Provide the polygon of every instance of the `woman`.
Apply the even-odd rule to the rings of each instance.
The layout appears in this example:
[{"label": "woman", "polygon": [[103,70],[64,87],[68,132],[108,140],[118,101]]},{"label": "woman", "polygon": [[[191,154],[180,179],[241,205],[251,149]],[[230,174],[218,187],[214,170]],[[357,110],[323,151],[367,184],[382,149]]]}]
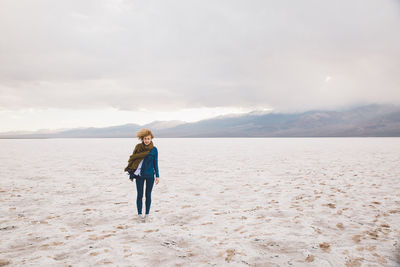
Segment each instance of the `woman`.
[{"label": "woman", "polygon": [[[146,199],[145,204],[146,209],[145,214],[144,221],[149,221],[149,214],[151,202],[151,194],[154,182],[157,184],[159,183],[158,156],[158,150],[153,144],[152,139],[154,136],[150,130],[143,128],[136,135],[142,142],[136,145],[134,150],[128,161],[128,165],[125,169],[129,174],[129,178],[133,183],[133,179],[136,179],[137,197],[136,201],[138,214],[138,220],[139,222],[143,221],[142,212],[142,203],[144,183],[146,181],[146,186],[145,195]],[[156,174],[156,180],[154,180],[154,174]]]}]

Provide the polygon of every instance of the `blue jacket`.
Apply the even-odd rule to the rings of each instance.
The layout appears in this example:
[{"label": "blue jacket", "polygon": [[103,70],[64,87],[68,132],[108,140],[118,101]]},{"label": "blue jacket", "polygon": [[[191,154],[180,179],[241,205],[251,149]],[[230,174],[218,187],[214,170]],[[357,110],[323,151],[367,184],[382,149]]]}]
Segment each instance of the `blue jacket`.
[{"label": "blue jacket", "polygon": [[150,177],[154,178],[154,174],[156,174],[156,177],[159,177],[158,160],[158,151],[156,147],[154,146],[146,156],[143,161],[140,172],[140,176],[145,177]]}]

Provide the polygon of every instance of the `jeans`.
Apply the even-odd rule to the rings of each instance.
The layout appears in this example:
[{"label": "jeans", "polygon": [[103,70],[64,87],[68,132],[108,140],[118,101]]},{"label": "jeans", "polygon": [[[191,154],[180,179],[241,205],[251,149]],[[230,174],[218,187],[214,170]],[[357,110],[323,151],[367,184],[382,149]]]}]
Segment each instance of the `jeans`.
[{"label": "jeans", "polygon": [[136,181],[137,195],[137,199],[136,201],[138,214],[142,214],[142,202],[143,196],[144,182],[146,181],[145,197],[146,197],[145,203],[146,209],[146,214],[149,214],[151,203],[151,194],[155,179],[154,177],[148,177],[136,176]]}]

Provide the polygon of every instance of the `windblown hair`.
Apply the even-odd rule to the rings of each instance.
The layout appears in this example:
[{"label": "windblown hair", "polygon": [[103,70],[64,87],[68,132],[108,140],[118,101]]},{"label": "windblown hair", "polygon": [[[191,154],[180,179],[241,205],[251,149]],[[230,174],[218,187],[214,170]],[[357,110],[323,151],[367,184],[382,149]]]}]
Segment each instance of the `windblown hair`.
[{"label": "windblown hair", "polygon": [[150,135],[153,140],[154,136],[153,133],[148,129],[144,128],[140,130],[139,130],[136,135],[138,139],[143,140],[145,136],[146,136]]}]

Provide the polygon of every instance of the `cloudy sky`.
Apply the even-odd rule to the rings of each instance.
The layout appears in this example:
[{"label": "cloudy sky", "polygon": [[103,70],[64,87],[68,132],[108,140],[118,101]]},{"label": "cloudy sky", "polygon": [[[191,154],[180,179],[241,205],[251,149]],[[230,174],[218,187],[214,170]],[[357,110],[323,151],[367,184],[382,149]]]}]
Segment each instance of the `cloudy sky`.
[{"label": "cloudy sky", "polygon": [[344,0],[332,1],[310,0],[295,1],[241,0],[155,0],[130,1],[114,0],[59,1],[2,0],[0,6],[0,131],[51,129],[90,126],[100,127],[130,123],[144,124],[156,120],[177,120],[194,121],[221,114],[246,112],[257,109],[272,110],[279,112],[296,112],[319,108],[334,109],[369,103],[400,103],[400,0]]}]

